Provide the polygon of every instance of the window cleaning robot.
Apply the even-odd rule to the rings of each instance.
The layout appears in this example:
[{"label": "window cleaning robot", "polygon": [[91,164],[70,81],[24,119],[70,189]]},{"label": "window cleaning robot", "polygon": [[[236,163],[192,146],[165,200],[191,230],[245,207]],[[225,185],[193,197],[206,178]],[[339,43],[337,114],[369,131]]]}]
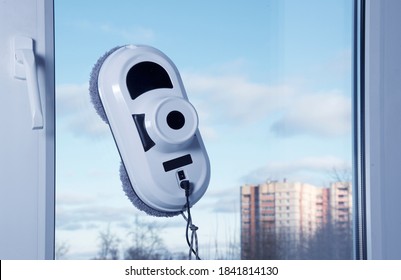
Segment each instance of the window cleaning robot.
[{"label": "window cleaning robot", "polygon": [[210,178],[210,164],[198,127],[198,116],[196,110],[189,101],[182,81],[178,71],[173,63],[167,56],[157,49],[147,46],[126,45],[114,48],[101,57],[94,66],[90,78],[89,90],[92,102],[98,114],[109,125],[122,160],[120,168],[120,176],[126,195],[136,207],[150,215],[161,217],[169,217],[182,214],[185,209],[188,213],[187,238],[188,242],[188,229],[191,225],[190,216],[190,209],[204,194],[207,190]]}]

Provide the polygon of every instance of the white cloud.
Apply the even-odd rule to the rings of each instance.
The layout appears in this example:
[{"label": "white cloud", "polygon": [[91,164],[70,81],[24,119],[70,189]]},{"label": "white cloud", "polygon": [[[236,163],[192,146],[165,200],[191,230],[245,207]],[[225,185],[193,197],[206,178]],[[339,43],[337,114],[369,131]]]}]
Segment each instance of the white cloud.
[{"label": "white cloud", "polygon": [[133,42],[131,43],[140,42],[149,44],[155,40],[156,35],[153,29],[146,27],[138,25],[133,25],[129,26],[125,25],[124,27],[119,26],[109,23],[90,22],[85,20],[81,20],[79,21],[71,22],[70,25],[74,28],[81,30],[85,30],[91,33],[101,33],[108,36],[106,37],[114,36],[118,38],[124,42]]},{"label": "white cloud", "polygon": [[70,193],[65,193],[57,195],[57,199],[56,203],[58,207],[71,206],[73,206],[86,205],[90,203],[94,203],[96,200],[94,197],[87,194],[80,193],[76,193],[68,192]]},{"label": "white cloud", "polygon": [[223,189],[219,188],[213,189],[212,186],[203,199],[200,203],[202,208],[206,209],[210,209],[210,212],[217,213],[238,213],[240,208],[239,201],[239,186],[234,186],[236,187],[226,188]]},{"label": "white cloud", "polygon": [[79,230],[90,227],[93,228],[109,223],[123,223],[129,221],[133,214],[132,207],[116,207],[105,205],[87,204],[85,205],[80,202],[75,203],[68,206],[63,206],[61,205],[57,207],[56,215],[57,219],[57,228],[61,230]]},{"label": "white cloud", "polygon": [[[215,139],[219,137],[216,125],[243,125],[271,119],[272,125],[269,129],[277,135],[283,137],[305,134],[329,137],[345,135],[350,132],[351,124],[351,98],[338,90],[330,90],[322,92],[310,92],[295,85],[287,84],[270,86],[266,84],[253,82],[243,76],[237,75],[231,75],[211,76],[202,74],[184,73],[183,78],[190,100],[197,109],[200,119],[200,128],[206,139]],[[92,137],[99,137],[110,134],[108,127],[96,114],[90,101],[87,84],[76,85],[70,84],[57,86],[57,113],[64,126],[76,135],[86,135]]]},{"label": "white cloud", "polygon": [[199,74],[186,73],[182,76],[187,87],[187,92],[194,95],[189,98],[199,99],[203,100],[200,104],[200,110],[204,110],[210,115],[214,114],[213,120],[219,122],[218,117],[223,117],[222,122],[227,121],[232,121],[244,123],[251,121],[256,121],[286,106],[286,103],[291,99],[294,94],[293,88],[285,85],[271,86],[264,84],[251,82],[242,76],[237,75],[225,76],[211,76]]},{"label": "white cloud", "polygon": [[101,31],[109,35],[113,35],[119,37],[128,42],[152,42],[155,38],[155,33],[152,29],[144,27],[139,26],[135,26],[130,28],[125,28],[117,27],[113,25],[109,24],[100,24],[99,27]]},{"label": "white cloud", "polygon": [[297,181],[315,183],[321,184],[326,182],[320,181],[316,181],[318,180],[331,181],[334,168],[337,170],[351,169],[350,163],[343,160],[335,156],[321,156],[319,157],[307,157],[286,161],[275,161],[269,162],[264,166],[250,172],[243,177],[243,181],[249,183],[261,183],[267,180],[274,180],[287,178],[291,181]]},{"label": "white cloud", "polygon": [[92,137],[100,138],[111,134],[107,124],[105,124],[97,114],[91,102],[87,84],[76,85],[72,84],[67,85],[59,85],[56,89],[56,102],[57,124],[60,127],[66,129],[77,136]]},{"label": "white cloud", "polygon": [[274,123],[271,129],[280,136],[291,136],[297,134],[310,134],[328,136],[339,136],[344,135],[350,132],[351,124],[351,102],[350,98],[346,97],[339,91],[330,91],[314,94],[299,95],[286,109],[286,112],[283,117]]},{"label": "white cloud", "polygon": [[57,113],[58,117],[64,117],[71,114],[73,112],[81,109],[86,107],[88,100],[89,102],[89,96],[88,85],[87,83],[79,85],[75,84],[59,85],[56,88],[56,103]]},{"label": "white cloud", "polygon": [[295,85],[285,84],[272,86],[265,84],[253,82],[240,75],[222,76],[210,76],[201,74],[185,73],[183,77],[187,90],[191,94],[190,98],[196,104],[201,117],[205,117],[207,125],[215,124],[230,123],[246,125],[250,123],[268,119],[276,120],[270,129],[279,136],[293,136],[299,134],[309,134],[321,136],[341,136],[350,132],[351,122],[351,98],[346,96],[340,90],[332,90],[321,92],[310,92]]}]

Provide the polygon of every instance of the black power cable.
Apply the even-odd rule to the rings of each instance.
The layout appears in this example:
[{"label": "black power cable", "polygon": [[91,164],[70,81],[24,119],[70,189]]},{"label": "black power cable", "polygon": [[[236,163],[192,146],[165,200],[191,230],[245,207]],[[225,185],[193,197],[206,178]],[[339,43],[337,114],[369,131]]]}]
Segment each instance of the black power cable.
[{"label": "black power cable", "polygon": [[[186,202],[186,203],[185,207],[188,214],[188,217],[186,217],[183,211],[182,214],[184,218],[187,222],[186,231],[186,237],[187,243],[189,247],[189,259],[192,259],[192,254],[194,254],[197,260],[201,260],[199,256],[198,255],[198,240],[196,231],[198,230],[198,227],[193,224],[192,221],[192,216],[191,216],[189,199],[190,193],[190,184],[189,180],[182,180],[180,183],[180,187],[185,190]],[[189,234],[189,230],[190,228],[192,233],[191,235],[191,239],[190,241]],[[195,249],[194,246],[194,240],[195,242]]]}]

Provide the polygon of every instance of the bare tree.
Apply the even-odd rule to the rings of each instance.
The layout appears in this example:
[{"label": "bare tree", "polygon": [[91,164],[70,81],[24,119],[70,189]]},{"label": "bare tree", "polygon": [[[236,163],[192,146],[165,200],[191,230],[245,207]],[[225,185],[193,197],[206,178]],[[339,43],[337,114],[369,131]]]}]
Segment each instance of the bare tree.
[{"label": "bare tree", "polygon": [[132,238],[132,245],[125,251],[124,256],[125,259],[138,260],[152,260],[170,259],[172,258],[170,252],[166,248],[162,239],[160,236],[160,232],[162,231],[162,226],[158,224],[143,221],[136,217],[134,223],[134,228],[129,234]]},{"label": "bare tree", "polygon": [[119,251],[118,247],[119,247],[120,240],[115,234],[111,233],[110,229],[110,225],[109,224],[106,231],[102,231],[99,233],[100,245],[100,246],[98,254],[95,258],[95,259],[102,260],[115,260],[119,259]]},{"label": "bare tree", "polygon": [[308,242],[308,253],[307,258],[312,259],[352,259],[352,207],[347,202],[343,207],[336,203],[337,196],[347,197],[350,203],[352,196],[352,169],[348,167],[338,168],[333,167],[328,176],[331,182],[330,187],[339,189],[342,193],[331,192],[330,197],[330,202],[328,222],[318,229]]},{"label": "bare tree", "polygon": [[63,241],[61,243],[57,242],[56,241],[55,248],[55,259],[58,260],[64,259],[68,252],[70,247],[67,242]]},{"label": "bare tree", "polygon": [[345,167],[339,168],[333,167],[328,176],[331,180],[332,181],[337,182],[341,182],[344,186],[349,187],[351,187],[352,183],[352,169],[349,167]]},{"label": "bare tree", "polygon": [[253,260],[268,260],[291,259],[295,259],[293,252],[297,251],[296,248],[297,245],[295,241],[286,237],[290,234],[287,234],[283,230],[277,231],[274,229],[261,229],[260,233],[257,238],[257,245],[252,249],[250,244],[246,244],[242,248],[242,259]]},{"label": "bare tree", "polygon": [[148,222],[137,217],[136,216],[132,229],[127,234],[130,238],[130,244],[124,248],[121,248],[122,244],[121,239],[115,234],[111,232],[110,225],[104,230],[99,232],[99,250],[94,260],[117,260],[122,254],[124,259],[131,260],[155,260],[178,259],[184,259],[187,254],[179,252],[171,253],[165,246],[160,234],[163,229],[163,226],[159,224]]}]

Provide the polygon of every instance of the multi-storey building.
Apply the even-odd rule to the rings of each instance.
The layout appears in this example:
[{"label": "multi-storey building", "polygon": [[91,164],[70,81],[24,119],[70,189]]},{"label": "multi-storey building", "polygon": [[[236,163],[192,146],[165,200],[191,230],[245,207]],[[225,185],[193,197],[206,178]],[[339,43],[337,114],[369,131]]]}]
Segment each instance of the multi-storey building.
[{"label": "multi-storey building", "polygon": [[352,221],[352,188],[350,183],[346,182],[336,182],[331,185],[330,192],[330,199],[331,219],[335,224],[337,228],[348,229]]},{"label": "multi-storey building", "polygon": [[350,184],[336,183],[330,188],[323,188],[300,182],[274,181],[256,185],[245,185],[241,187],[241,254],[243,259],[254,258],[266,258],[266,253],[276,258],[284,249],[287,256],[295,258],[302,246],[307,246],[305,241],[314,235],[317,231],[333,221],[345,225],[344,221],[350,222],[351,189]]}]

